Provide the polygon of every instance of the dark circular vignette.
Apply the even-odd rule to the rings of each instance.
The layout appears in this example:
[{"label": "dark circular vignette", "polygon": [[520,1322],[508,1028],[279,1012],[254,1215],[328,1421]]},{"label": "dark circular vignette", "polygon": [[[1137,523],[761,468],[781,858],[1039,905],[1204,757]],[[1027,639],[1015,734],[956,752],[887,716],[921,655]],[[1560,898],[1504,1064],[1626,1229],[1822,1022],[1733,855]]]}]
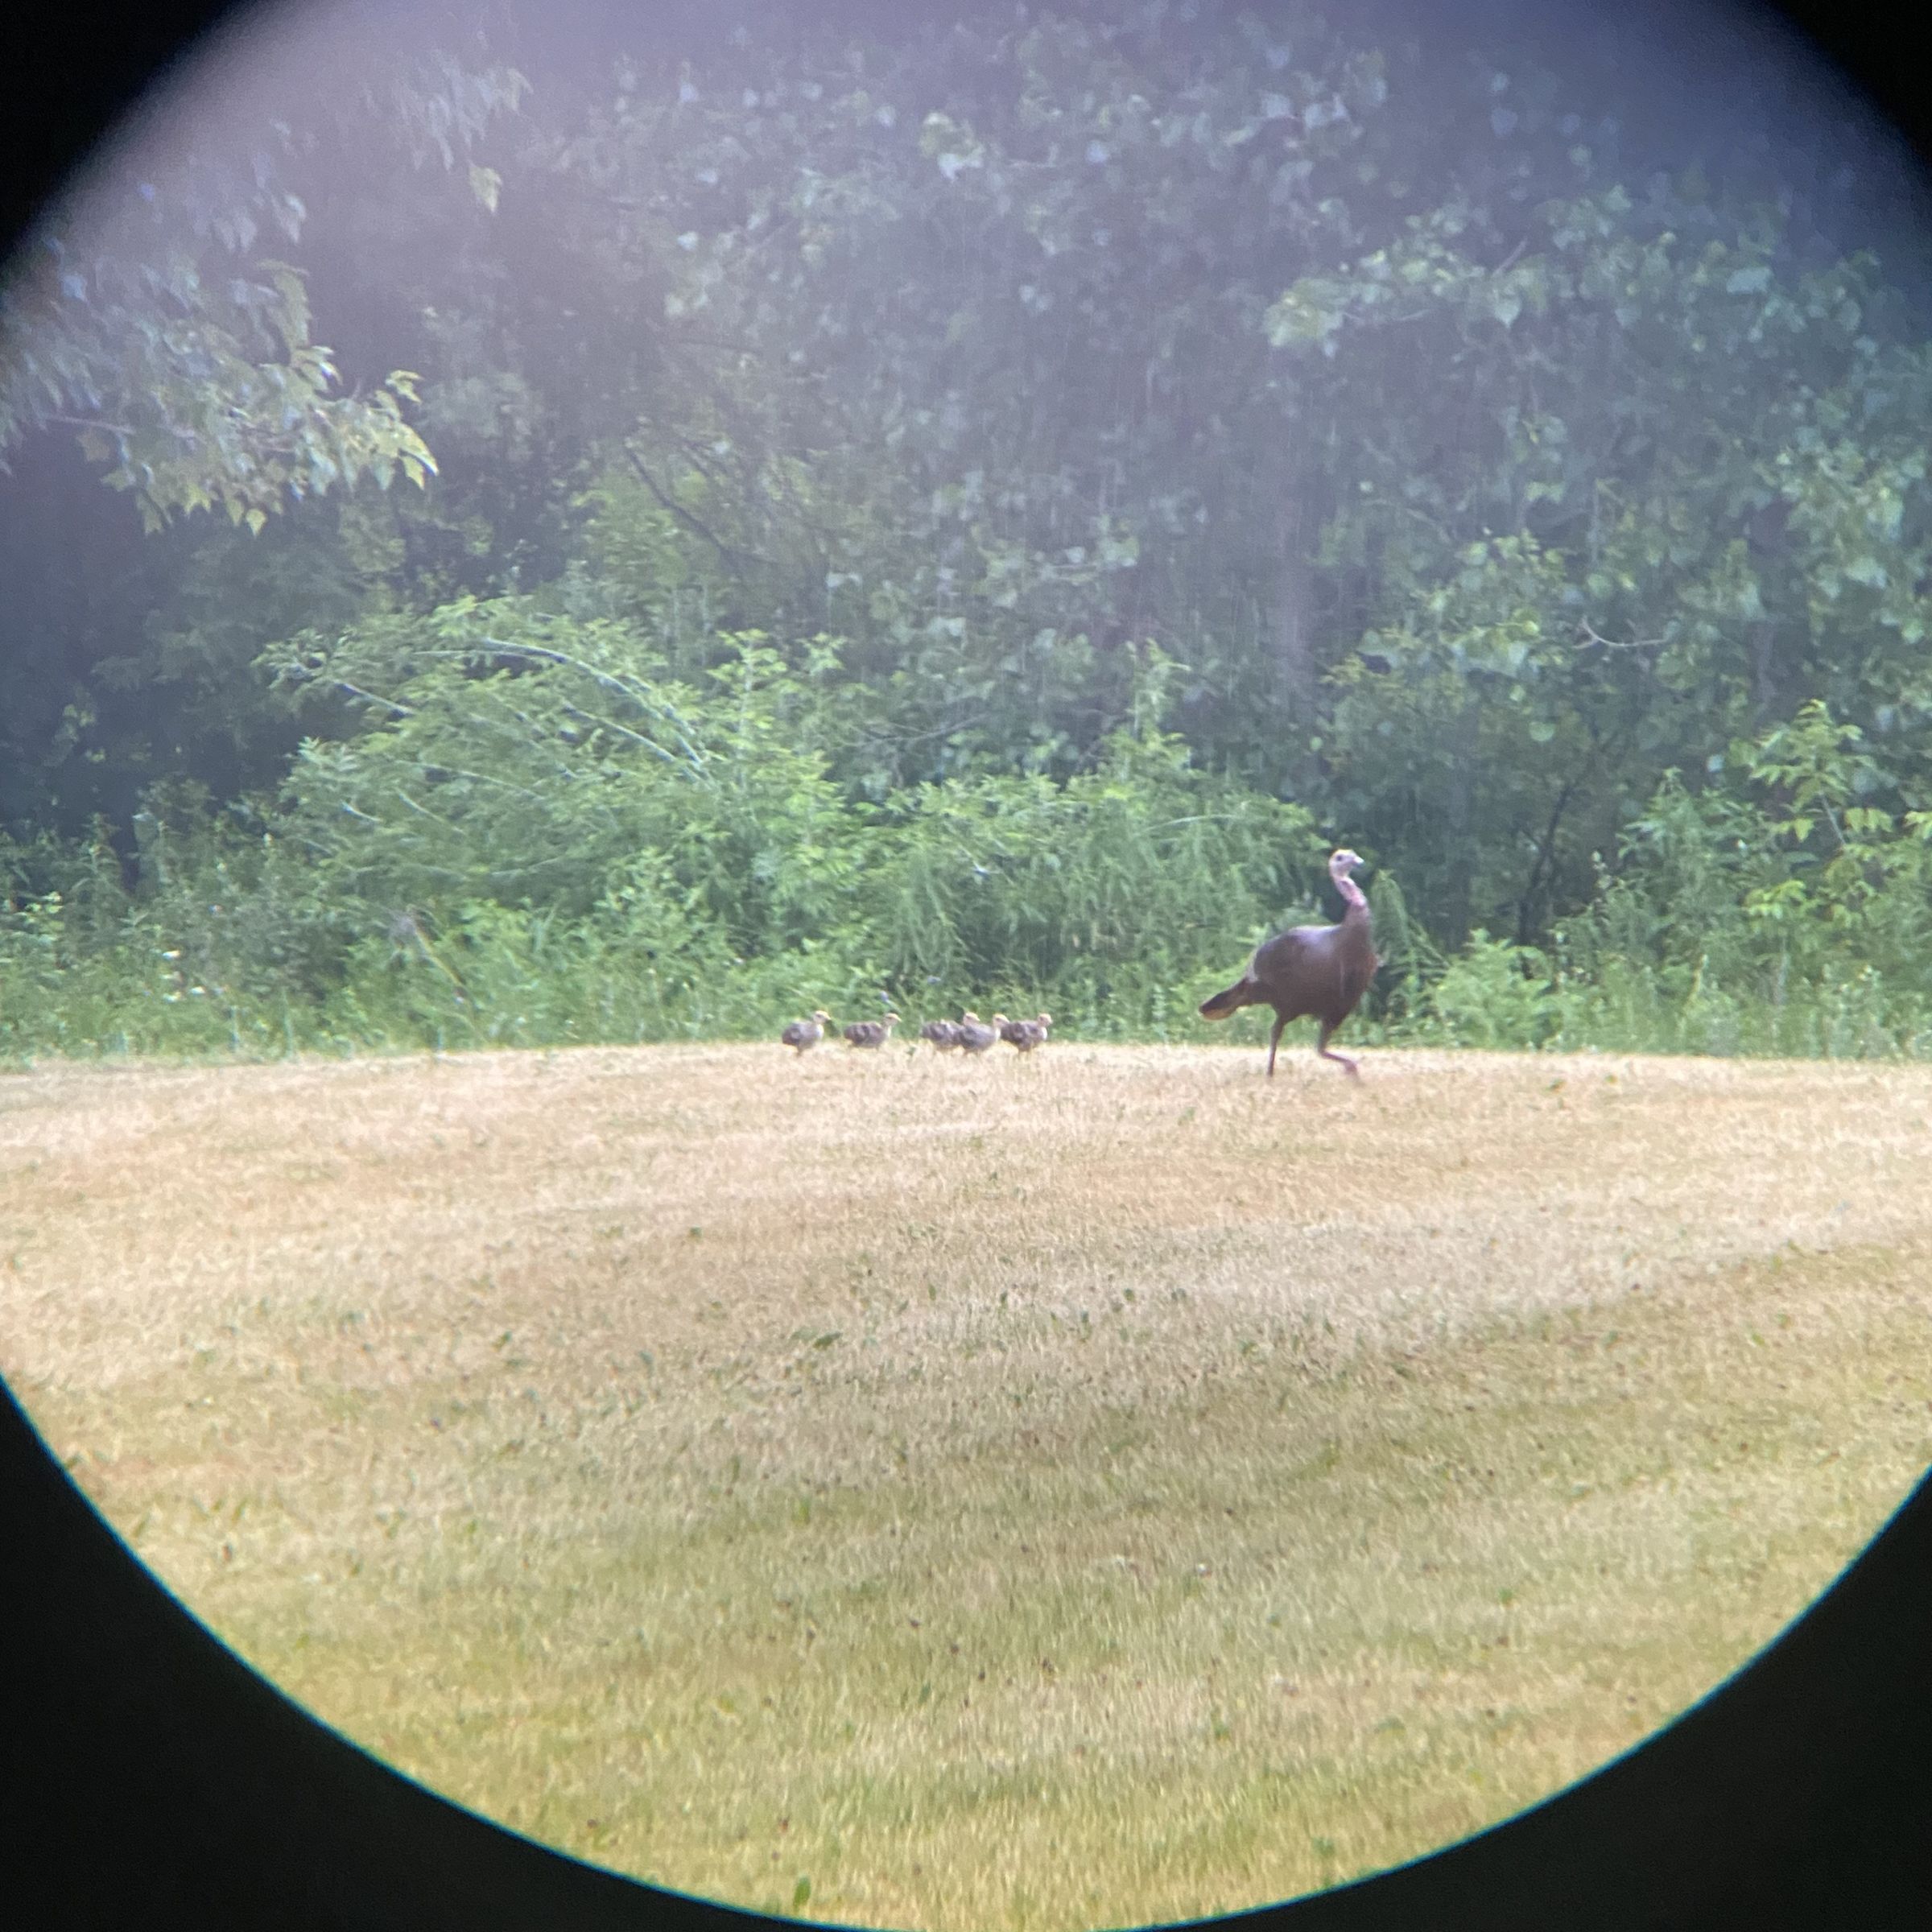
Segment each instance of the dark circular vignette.
[{"label": "dark circular vignette", "polygon": [[[282,1932],[341,1928],[708,1927],[774,1921],[617,1878],[521,1837],[429,1793],[317,1723],[225,1648],[140,1565],[53,1459],[9,1392],[0,1392],[0,1518],[12,1629],[0,1690],[0,1891],[41,1927],[274,1925]],[[1586,1932],[1641,1927],[1921,1926],[1932,1913],[1932,1478],[1927,1478],[1828,1591],[1764,1652],[1671,1725],[1578,1785],[1482,1835],[1388,1873],[1307,1899],[1236,1915],[1242,1924],[1338,1929],[1474,1926]],[[9,111],[0,133],[0,261],[97,142],[212,28],[246,31],[250,6],[222,0],[164,0],[138,8],[79,0],[17,37]],[[1923,161],[1932,154],[1932,109],[1888,8],[1800,1],[1691,11],[1644,1],[1618,9],[1624,31],[1715,60],[1795,29],[1888,117]],[[1474,23],[1538,32],[1592,8],[1586,0],[1438,0],[1430,30],[1454,37]],[[597,0],[555,10],[592,37],[635,22],[637,6]],[[692,0],[658,0],[653,31],[701,33],[719,10]],[[514,35],[510,0],[423,8]],[[903,14],[882,0],[791,0],[793,11]],[[1932,222],[1932,195],[1920,184],[1915,213]],[[782,21],[782,0],[756,9]]]}]

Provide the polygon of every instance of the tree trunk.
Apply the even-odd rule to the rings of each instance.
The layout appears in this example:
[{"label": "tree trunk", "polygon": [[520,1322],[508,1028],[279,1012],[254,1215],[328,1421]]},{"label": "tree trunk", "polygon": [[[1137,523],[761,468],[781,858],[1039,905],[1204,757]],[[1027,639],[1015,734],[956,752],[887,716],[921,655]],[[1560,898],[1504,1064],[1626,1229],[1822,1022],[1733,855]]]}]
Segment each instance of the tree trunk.
[{"label": "tree trunk", "polygon": [[1443,919],[1444,943],[1450,951],[1460,949],[1471,932],[1475,869],[1473,845],[1470,834],[1473,811],[1477,716],[1474,706],[1466,706],[1451,730],[1448,774],[1443,796],[1443,822],[1447,836],[1443,873]]},{"label": "tree trunk", "polygon": [[[1776,593],[1771,588],[1790,551],[1789,505],[1779,497],[1751,514],[1745,527],[1747,549],[1765,605],[1774,606]],[[1772,720],[1777,703],[1776,656],[1777,625],[1774,619],[1765,616],[1750,628],[1752,701],[1754,718],[1761,727]]]},{"label": "tree trunk", "polygon": [[1320,517],[1313,501],[1313,478],[1305,464],[1290,465],[1285,477],[1278,534],[1278,551],[1275,575],[1273,640],[1278,698],[1286,712],[1298,725],[1310,726],[1314,720],[1319,676],[1315,656],[1315,630],[1313,551],[1319,535]]},{"label": "tree trunk", "polygon": [[1775,655],[1776,628],[1773,622],[1767,618],[1753,625],[1751,636],[1753,718],[1761,727],[1768,724],[1775,716],[1777,704]]},{"label": "tree trunk", "polygon": [[1555,843],[1564,813],[1579,782],[1573,778],[1559,787],[1537,850],[1535,859],[1518,900],[1517,943],[1524,946],[1535,945],[1540,938],[1543,907],[1548,898],[1554,871]]}]

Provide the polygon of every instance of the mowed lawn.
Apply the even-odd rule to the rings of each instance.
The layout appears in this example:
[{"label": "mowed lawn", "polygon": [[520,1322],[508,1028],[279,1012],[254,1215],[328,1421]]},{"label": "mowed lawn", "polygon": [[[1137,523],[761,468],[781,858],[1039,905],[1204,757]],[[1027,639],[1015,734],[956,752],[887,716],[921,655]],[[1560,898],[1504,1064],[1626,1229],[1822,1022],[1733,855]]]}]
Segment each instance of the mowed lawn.
[{"label": "mowed lawn", "polygon": [[1059,1040],[1027,1060],[729,1045],[203,1068],[46,1067],[0,1078],[0,1366],[76,1477],[159,1575],[237,1649],[325,1719],[436,1788],[576,1854],[688,1891],[855,1924],[942,1928],[1100,1926],[1257,1904],[1402,1860],[1504,1817],[1611,1758],[1714,1686],[1806,1604],[1872,1534],[1932,1456],[1932,1069],[1372,1051],[1356,1087],[1299,1048],[1266,1083],[1259,1048],[1092,1048]]}]

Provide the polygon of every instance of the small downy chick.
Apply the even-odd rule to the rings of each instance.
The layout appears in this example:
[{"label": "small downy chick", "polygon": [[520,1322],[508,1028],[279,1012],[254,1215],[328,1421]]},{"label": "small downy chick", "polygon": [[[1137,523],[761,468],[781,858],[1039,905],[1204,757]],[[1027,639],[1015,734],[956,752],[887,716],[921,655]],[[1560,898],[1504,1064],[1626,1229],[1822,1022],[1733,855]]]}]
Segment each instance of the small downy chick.
[{"label": "small downy chick", "polygon": [[967,1052],[976,1055],[985,1053],[1000,1041],[1005,1021],[1004,1014],[995,1014],[990,1023],[980,1022],[976,1014],[968,1012],[964,1015],[959,1030],[959,1044]]},{"label": "small downy chick", "polygon": [[824,1036],[825,1028],[832,1024],[832,1016],[821,1009],[814,1011],[807,1019],[792,1022],[786,1026],[780,1036],[782,1043],[792,1047],[800,1055],[816,1045]]}]

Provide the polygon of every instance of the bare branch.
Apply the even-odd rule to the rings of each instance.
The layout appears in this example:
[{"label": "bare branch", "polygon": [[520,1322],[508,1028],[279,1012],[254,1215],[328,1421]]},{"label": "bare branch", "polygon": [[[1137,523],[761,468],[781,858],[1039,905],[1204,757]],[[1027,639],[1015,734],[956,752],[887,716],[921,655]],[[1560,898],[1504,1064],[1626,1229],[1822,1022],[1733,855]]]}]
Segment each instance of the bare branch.
[{"label": "bare branch", "polygon": [[[568,654],[551,648],[485,638],[482,643],[500,655],[525,658],[575,669],[605,689],[622,696],[645,714],[667,724],[693,770],[703,774],[708,760],[686,734],[682,721],[670,708],[652,704],[628,682]],[[670,758],[655,741],[611,722],[611,728]],[[573,711],[572,714],[593,722],[608,722],[588,713]]]},{"label": "bare branch", "polygon": [[1661,637],[1649,639],[1614,640],[1604,638],[1597,632],[1587,619],[1579,621],[1579,639],[1578,649],[1595,646],[1618,650],[1641,650],[1658,649],[1668,642],[1667,638]]},{"label": "bare branch", "polygon": [[652,476],[628,440],[622,446],[626,456],[650,493],[667,512],[673,516],[709,543],[725,562],[742,559],[762,564],[770,561],[753,552],[741,550],[725,543],[698,517],[670,496]]}]

